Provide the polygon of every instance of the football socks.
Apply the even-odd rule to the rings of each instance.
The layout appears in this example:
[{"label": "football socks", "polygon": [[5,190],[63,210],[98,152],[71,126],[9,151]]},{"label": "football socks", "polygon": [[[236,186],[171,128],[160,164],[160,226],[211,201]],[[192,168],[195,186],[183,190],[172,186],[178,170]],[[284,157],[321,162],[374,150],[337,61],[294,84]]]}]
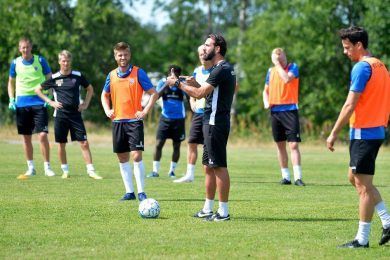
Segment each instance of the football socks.
[{"label": "football socks", "polygon": [[144,165],[142,160],[138,162],[134,162],[134,174],[137,186],[138,193],[143,193],[144,191]]},{"label": "football socks", "polygon": [[134,191],[132,179],[132,171],[129,162],[124,162],[126,163],[119,163],[120,171],[122,178],[126,191],[126,193],[133,193]]}]

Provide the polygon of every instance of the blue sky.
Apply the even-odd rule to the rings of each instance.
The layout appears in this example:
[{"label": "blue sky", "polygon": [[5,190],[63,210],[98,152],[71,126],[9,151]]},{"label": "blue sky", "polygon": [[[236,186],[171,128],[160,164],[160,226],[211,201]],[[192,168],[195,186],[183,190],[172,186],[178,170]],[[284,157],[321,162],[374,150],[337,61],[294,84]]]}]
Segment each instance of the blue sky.
[{"label": "blue sky", "polygon": [[169,18],[167,13],[160,10],[154,15],[152,15],[153,4],[154,2],[153,0],[135,1],[134,0],[133,5],[131,8],[127,2],[127,1],[122,0],[124,4],[125,8],[125,11],[131,14],[134,18],[139,19],[140,22],[141,20],[141,24],[144,24],[153,23],[159,28],[160,28],[169,21]]}]

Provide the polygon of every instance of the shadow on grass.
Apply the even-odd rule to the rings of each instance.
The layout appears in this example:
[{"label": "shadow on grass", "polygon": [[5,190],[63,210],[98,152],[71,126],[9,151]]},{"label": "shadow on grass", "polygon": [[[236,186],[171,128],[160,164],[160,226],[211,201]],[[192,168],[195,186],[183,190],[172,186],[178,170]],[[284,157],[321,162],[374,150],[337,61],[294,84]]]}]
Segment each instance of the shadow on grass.
[{"label": "shadow on grass", "polygon": [[334,219],[328,218],[288,218],[260,217],[234,217],[234,220],[251,221],[268,221],[275,222],[273,221],[288,222],[330,222],[349,221],[354,221],[357,219],[353,218],[332,218]]}]

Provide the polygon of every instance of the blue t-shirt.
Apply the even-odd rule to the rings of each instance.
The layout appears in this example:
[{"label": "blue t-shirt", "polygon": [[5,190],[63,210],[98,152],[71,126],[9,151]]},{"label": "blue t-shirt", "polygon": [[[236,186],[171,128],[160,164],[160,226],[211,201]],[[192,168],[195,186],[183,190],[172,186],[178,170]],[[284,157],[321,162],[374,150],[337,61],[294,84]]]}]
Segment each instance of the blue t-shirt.
[{"label": "blue t-shirt", "polygon": [[[43,105],[45,102],[37,95],[30,95],[26,96],[18,96],[16,99],[16,106],[19,107],[27,107],[32,106]],[[45,58],[41,56],[37,56],[39,57],[39,63],[40,63],[42,67],[42,71],[44,75],[51,73],[51,70]],[[10,63],[9,76],[12,78],[16,78],[17,75],[16,70],[16,59],[15,59]],[[34,55],[30,60],[26,60],[22,59],[22,63],[25,65],[32,65],[34,62]]]},{"label": "blue t-shirt", "polygon": [[[288,111],[297,110],[298,108],[298,104],[284,104],[282,105],[274,105],[271,107],[271,111],[274,112]],[[296,78],[300,77],[299,76],[299,72],[298,65],[295,63],[291,63],[289,64],[288,65],[288,72],[291,72],[294,76]],[[271,69],[269,69],[266,76],[265,84],[268,85],[269,85],[269,81],[270,73]]]},{"label": "blue t-shirt", "polygon": [[[39,56],[39,61],[42,67],[42,71],[44,75],[51,73],[51,71],[50,67],[47,62],[45,58],[41,56]],[[14,59],[11,63],[9,72],[9,76],[12,78],[16,78],[16,59]],[[23,59],[22,62],[25,65],[32,65],[34,61],[34,56],[29,60],[27,61]]]},{"label": "blue t-shirt", "polygon": [[[138,71],[138,80],[143,90],[146,91],[151,90],[149,89],[153,88],[153,85],[150,80],[146,73],[143,69],[139,68]],[[119,68],[117,69],[117,73],[118,77],[123,78],[127,77],[131,72],[133,67],[131,64],[128,69],[124,72],[121,72]],[[110,74],[108,74],[106,78],[106,79],[103,90],[107,93],[110,93]]]},{"label": "blue t-shirt", "polygon": [[184,119],[185,117],[184,95],[185,95],[183,91],[175,86],[171,87],[165,85],[166,79],[164,78],[158,81],[156,89],[160,95],[162,99],[162,116],[168,119]]},{"label": "blue t-shirt", "polygon": [[[361,93],[365,90],[366,85],[371,76],[372,73],[370,64],[364,61],[362,61],[355,64],[351,72],[351,82],[349,90],[354,92]],[[370,139],[385,139],[385,127],[381,126],[380,127],[364,128],[350,128],[350,140],[357,139],[361,139],[365,140]]]}]

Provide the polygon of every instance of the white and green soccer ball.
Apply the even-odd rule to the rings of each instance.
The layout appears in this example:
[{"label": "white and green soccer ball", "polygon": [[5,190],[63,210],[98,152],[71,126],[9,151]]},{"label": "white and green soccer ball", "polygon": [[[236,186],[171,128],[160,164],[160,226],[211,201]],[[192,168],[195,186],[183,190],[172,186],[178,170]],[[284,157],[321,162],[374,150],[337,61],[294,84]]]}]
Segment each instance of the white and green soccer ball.
[{"label": "white and green soccer ball", "polygon": [[156,218],[159,216],[160,212],[160,206],[158,202],[154,199],[152,198],[148,198],[144,200],[139,204],[139,210],[138,208],[139,213],[142,218]]}]

